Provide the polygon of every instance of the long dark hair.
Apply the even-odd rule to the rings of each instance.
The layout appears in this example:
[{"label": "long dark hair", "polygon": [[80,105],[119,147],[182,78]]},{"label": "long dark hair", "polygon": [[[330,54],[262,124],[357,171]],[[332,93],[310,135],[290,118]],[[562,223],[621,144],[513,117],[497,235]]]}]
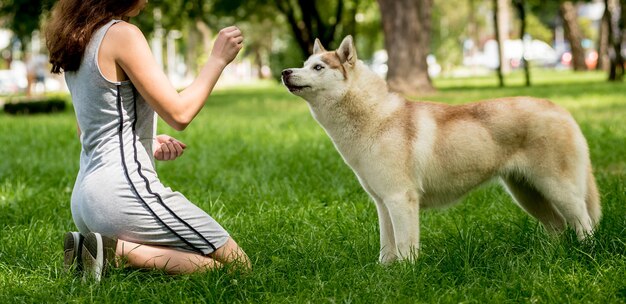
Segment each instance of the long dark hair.
[{"label": "long dark hair", "polygon": [[77,71],[79,67],[86,47],[95,31],[115,17],[121,17],[128,12],[138,4],[139,0],[60,0],[55,5],[52,11],[51,18],[46,27],[46,42],[50,55],[50,62],[52,65],[51,73],[60,73],[63,71]]}]

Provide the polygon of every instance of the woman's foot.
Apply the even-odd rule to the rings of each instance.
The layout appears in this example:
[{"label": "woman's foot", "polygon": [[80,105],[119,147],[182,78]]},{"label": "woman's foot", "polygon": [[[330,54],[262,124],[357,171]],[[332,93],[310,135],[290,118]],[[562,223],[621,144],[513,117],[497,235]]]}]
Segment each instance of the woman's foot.
[{"label": "woman's foot", "polygon": [[64,239],[64,270],[69,273],[70,272],[81,272],[82,270],[81,251],[84,238],[79,232],[66,232]]},{"label": "woman's foot", "polygon": [[85,235],[82,247],[82,265],[84,272],[83,279],[92,279],[96,281],[100,281],[106,270],[115,259],[115,253],[117,244],[117,240],[106,237],[96,232],[92,232]]}]

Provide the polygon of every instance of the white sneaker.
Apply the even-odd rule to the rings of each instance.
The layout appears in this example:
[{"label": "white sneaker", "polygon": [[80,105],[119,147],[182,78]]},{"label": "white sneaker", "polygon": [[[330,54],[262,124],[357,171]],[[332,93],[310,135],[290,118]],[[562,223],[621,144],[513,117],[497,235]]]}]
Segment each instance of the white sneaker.
[{"label": "white sneaker", "polygon": [[103,236],[100,233],[92,232],[85,235],[82,248],[82,264],[84,272],[83,277],[84,280],[88,279],[92,279],[99,282],[109,266],[115,260],[115,252],[117,241],[113,239]]}]

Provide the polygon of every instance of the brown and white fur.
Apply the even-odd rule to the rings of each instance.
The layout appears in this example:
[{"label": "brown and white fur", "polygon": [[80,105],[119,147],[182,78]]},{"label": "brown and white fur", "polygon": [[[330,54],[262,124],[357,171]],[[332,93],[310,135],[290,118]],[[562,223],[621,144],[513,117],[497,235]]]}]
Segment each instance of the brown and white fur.
[{"label": "brown and white fur", "polygon": [[586,140],[571,115],[564,109],[547,100],[524,97],[503,98],[459,105],[452,105],[430,102],[410,102],[388,91],[386,83],[358,60],[352,38],[347,36],[336,51],[328,51],[316,40],[313,55],[304,63],[304,67],[283,70],[283,82],[290,92],[307,100],[313,116],[325,130],[348,165],[352,168],[363,187],[376,203],[380,228],[380,262],[386,263],[399,259],[414,259],[419,248],[419,209],[448,205],[478,186],[494,178],[499,179],[522,209],[537,218],[549,232],[561,232],[570,224],[581,240],[591,234],[601,215],[599,196],[592,171]]}]

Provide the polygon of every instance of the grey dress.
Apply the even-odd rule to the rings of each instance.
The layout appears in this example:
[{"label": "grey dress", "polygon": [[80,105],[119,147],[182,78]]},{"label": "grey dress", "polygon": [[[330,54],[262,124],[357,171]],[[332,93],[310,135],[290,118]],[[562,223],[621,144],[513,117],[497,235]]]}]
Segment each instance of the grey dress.
[{"label": "grey dress", "polygon": [[229,237],[228,233],[208,214],[186,199],[181,193],[173,191],[160,182],[154,167],[153,151],[156,123],[156,116],[153,110],[138,93],[130,81],[114,82],[107,80],[102,74],[98,65],[98,51],[107,30],[119,20],[112,20],[95,32],[85,51],[79,70],[75,72],[65,72],[65,78],[69,88],[81,133],[80,139],[82,147],[80,158],[80,169],[72,192],[71,205],[72,215],[75,223],[81,233],[98,232],[104,235],[142,244],[173,247],[206,255],[225,244]]}]

